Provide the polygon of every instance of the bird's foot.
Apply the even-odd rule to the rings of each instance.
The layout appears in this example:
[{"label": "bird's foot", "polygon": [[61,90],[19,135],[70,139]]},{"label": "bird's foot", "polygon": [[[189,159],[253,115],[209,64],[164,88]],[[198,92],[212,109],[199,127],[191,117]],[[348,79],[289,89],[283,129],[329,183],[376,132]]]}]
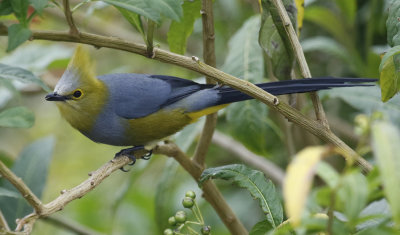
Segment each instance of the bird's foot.
[{"label": "bird's foot", "polygon": [[[133,166],[136,162],[137,157],[136,159],[135,153],[136,151],[145,150],[144,146],[140,145],[142,146],[136,146],[129,148],[123,149],[117,153],[116,153],[114,158],[116,158],[122,156],[127,156],[130,160],[131,158],[131,163],[127,164]],[[145,160],[149,160],[151,155],[152,155],[152,150],[150,150],[150,151],[140,158]],[[128,172],[128,170],[126,170],[122,167],[119,169],[125,172]]]}]

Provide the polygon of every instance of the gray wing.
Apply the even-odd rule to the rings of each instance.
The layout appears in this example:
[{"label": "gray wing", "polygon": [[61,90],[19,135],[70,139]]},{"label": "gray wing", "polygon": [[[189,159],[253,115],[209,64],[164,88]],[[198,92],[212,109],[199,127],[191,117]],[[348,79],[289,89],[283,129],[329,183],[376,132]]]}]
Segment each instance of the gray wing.
[{"label": "gray wing", "polygon": [[111,107],[118,116],[128,119],[133,119],[147,116],[152,113],[156,112],[162,108],[175,103],[180,100],[196,92],[210,87],[210,85],[202,85],[189,80],[174,77],[158,75],[132,74],[110,74],[97,77],[106,84],[109,90]]}]

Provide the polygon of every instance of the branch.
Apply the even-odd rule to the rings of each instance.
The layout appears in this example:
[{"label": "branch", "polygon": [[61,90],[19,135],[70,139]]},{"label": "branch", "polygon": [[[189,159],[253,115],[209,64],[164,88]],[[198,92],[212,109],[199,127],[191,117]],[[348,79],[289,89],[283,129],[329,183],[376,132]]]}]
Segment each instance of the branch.
[{"label": "branch", "polygon": [[6,220],[1,210],[0,211],[0,233],[2,228],[3,230],[7,231],[10,231],[10,229]]},{"label": "branch", "polygon": [[[54,200],[44,205],[29,189],[22,180],[15,176],[0,160],[0,174],[14,185],[21,193],[28,202],[35,208],[34,212],[17,221],[17,225],[16,232],[8,232],[14,234],[28,234],[32,231],[33,225],[37,219],[48,216],[63,209],[69,202],[82,197],[91,191],[113,172],[128,164],[131,160],[126,156],[122,156],[111,160],[93,172],[89,173],[89,178],[77,186],[69,190],[62,190],[61,195]],[[207,181],[203,187],[204,197],[210,202],[232,234],[247,234],[248,232],[237,218],[215,185],[212,181]],[[174,157],[182,166],[197,182],[203,170],[194,163],[173,143],[169,143],[161,146],[156,146],[153,153],[157,154],[161,154]],[[22,230],[23,228],[23,232],[18,232]],[[139,155],[142,153],[136,153]]]},{"label": "branch", "polygon": [[[285,8],[281,0],[267,0],[272,2],[276,9],[284,26],[286,32],[288,37],[297,62],[298,62],[301,73],[304,78],[310,78],[312,77],[307,63],[300,43],[296,32],[293,26]],[[329,125],[322,105],[316,92],[310,92],[310,94],[313,104],[316,116],[318,121],[320,121],[323,127],[329,130]],[[284,37],[283,35],[280,36]]]},{"label": "branch", "polygon": [[[82,197],[91,191],[113,172],[128,164],[131,160],[127,156],[122,156],[111,160],[102,166],[97,170],[89,174],[89,178],[77,186],[69,190],[62,190],[61,195],[54,200],[44,205],[36,198],[38,200],[37,204],[40,205],[40,210],[36,209],[37,205],[34,206],[35,212],[26,216],[22,219],[17,222],[17,226],[16,231],[20,231],[23,227],[25,232],[31,229],[33,224],[38,218],[42,217],[46,217],[56,212],[61,210],[70,202],[74,200]],[[18,181],[14,186],[18,189],[27,187],[22,181]],[[22,195],[26,194],[30,196],[29,198],[34,197],[33,193],[29,190],[30,191],[25,191],[25,194],[20,191]],[[0,172],[3,176],[9,180],[8,175],[12,175],[14,174],[10,171],[5,174]],[[26,200],[33,206],[28,199]]]},{"label": "branch", "polygon": [[[213,67],[216,67],[215,44],[214,24],[213,15],[213,6],[212,0],[202,0],[202,10],[201,10],[203,30],[203,55],[205,63]],[[193,161],[203,167],[205,163],[205,158],[216,126],[217,120],[217,113],[212,113],[214,114],[207,115],[200,139],[196,147],[195,153],[193,159]],[[215,83],[211,77],[206,77],[206,81],[210,84]]]},{"label": "branch", "polygon": [[273,163],[262,156],[257,155],[247,149],[244,145],[228,136],[220,132],[216,131],[212,139],[213,142],[226,150],[232,153],[245,163],[263,172],[264,174],[281,187],[282,187],[285,175],[284,171]]},{"label": "branch", "polygon": [[48,217],[44,218],[44,221],[48,222],[56,226],[61,227],[74,233],[74,234],[85,235],[101,235],[101,234],[93,230],[75,222],[75,221],[66,220],[66,219],[58,217],[59,216],[50,216],[52,217]]},{"label": "branch", "polygon": [[22,180],[22,179],[17,176],[1,161],[0,162],[0,175],[2,176],[10,182],[20,193],[30,205],[34,208],[37,213],[41,213],[44,209],[42,203],[36,196]]},{"label": "branch", "polygon": [[[202,189],[204,194],[204,198],[211,204],[229,230],[231,234],[238,235],[244,235],[248,234],[248,232],[224,199],[221,193],[216,186],[211,180],[207,180],[203,185]],[[173,143],[168,143],[163,145],[158,145],[154,150],[153,148],[153,153],[163,154],[172,157],[198,182],[201,175],[203,169],[199,165],[195,163]]]},{"label": "branch", "polygon": [[69,0],[63,0],[64,12],[68,25],[69,25],[70,31],[69,31],[72,36],[79,38],[79,31],[74,23],[74,22],[70,8]]},{"label": "branch", "polygon": [[[364,172],[369,172],[373,167],[329,130],[320,123],[310,119],[289,105],[283,102],[279,102],[278,98],[265,91],[248,81],[242,80],[201,62],[195,57],[191,58],[166,51],[158,48],[154,48],[154,59],[166,63],[172,64],[198,72],[206,76],[211,77],[219,82],[230,86],[264,103],[274,110],[279,112],[290,121],[298,125],[311,133],[341,150],[346,160],[354,161],[361,167]],[[126,41],[113,37],[108,37],[81,32],[78,39],[65,32],[47,31],[38,31],[32,30],[32,39],[72,42],[88,44],[98,47],[106,47],[131,52],[147,57],[146,45]],[[7,36],[7,28],[0,23],[0,35]]]}]

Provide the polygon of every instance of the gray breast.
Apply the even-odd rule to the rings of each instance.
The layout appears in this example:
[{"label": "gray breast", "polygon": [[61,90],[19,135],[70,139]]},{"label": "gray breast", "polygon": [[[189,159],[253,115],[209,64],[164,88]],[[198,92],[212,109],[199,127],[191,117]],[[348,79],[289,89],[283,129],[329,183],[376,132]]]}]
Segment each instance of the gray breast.
[{"label": "gray breast", "polygon": [[111,112],[112,108],[110,104],[107,104],[105,108],[102,113],[100,113],[91,131],[86,135],[91,139],[96,142],[102,143],[110,145],[121,146],[128,146],[132,145],[129,140],[126,136],[125,132],[128,128],[128,121],[119,117],[115,113]]}]

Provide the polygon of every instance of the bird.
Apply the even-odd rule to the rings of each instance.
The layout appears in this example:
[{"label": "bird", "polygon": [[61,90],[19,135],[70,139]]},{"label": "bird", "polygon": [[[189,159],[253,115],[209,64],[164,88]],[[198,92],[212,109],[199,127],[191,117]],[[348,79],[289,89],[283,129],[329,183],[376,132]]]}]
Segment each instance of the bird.
[{"label": "bird", "polygon": [[[96,76],[88,50],[78,45],[65,71],[56,85],[53,92],[45,96],[45,100],[54,101],[57,105],[62,116],[72,126],[94,142],[117,146],[127,146],[114,156],[128,155],[134,164],[136,160],[135,152],[144,148],[144,146],[158,141],[179,131],[187,125],[196,121],[201,117],[215,112],[233,103],[251,99],[252,97],[228,86],[209,84],[201,84],[193,81],[172,76],[127,73],[123,74],[109,74]],[[311,92],[338,87],[369,86],[376,79],[358,78],[344,78],[322,77],[316,78],[289,80],[257,84],[260,88],[274,95]],[[148,159],[151,154],[151,149],[148,154],[141,158]]]}]

